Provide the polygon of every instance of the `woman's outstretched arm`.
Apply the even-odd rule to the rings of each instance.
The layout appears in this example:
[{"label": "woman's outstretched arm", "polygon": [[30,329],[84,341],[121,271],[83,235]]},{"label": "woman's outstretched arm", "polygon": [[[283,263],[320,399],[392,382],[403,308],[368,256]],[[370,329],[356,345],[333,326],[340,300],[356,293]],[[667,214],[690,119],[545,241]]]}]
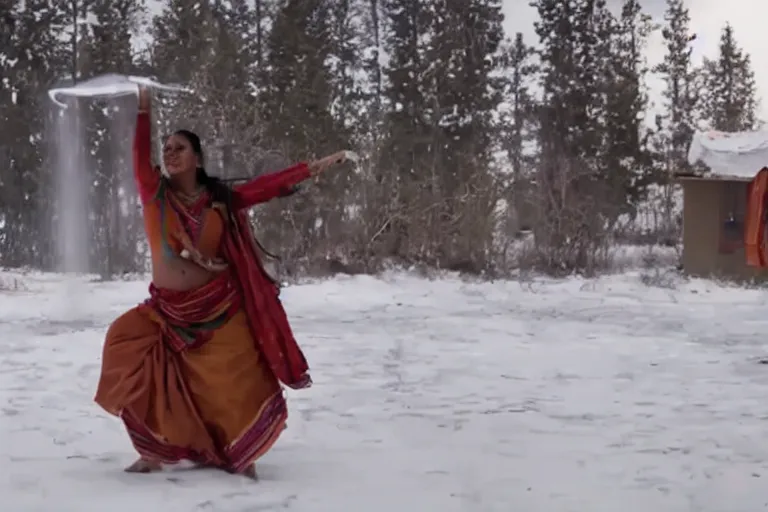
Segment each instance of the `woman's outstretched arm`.
[{"label": "woman's outstretched arm", "polygon": [[257,177],[245,183],[233,187],[232,207],[236,209],[245,209],[257,204],[266,202],[277,197],[289,195],[294,191],[293,187],[312,176],[311,169],[307,163],[300,163],[286,169]]},{"label": "woman's outstretched arm", "polygon": [[256,204],[266,202],[274,198],[290,195],[294,192],[294,187],[303,181],[324,171],[332,165],[344,162],[349,156],[348,152],[342,151],[309,163],[299,163],[289,168],[273,173],[260,176],[246,183],[233,187],[233,196],[232,205],[234,209],[243,209],[248,208]]},{"label": "woman's outstretched arm", "polygon": [[133,144],[133,158],[134,176],[142,204],[152,200],[156,195],[160,182],[160,175],[157,169],[152,167],[151,158],[151,135],[150,100],[149,91],[140,88],[139,99],[139,107]]}]

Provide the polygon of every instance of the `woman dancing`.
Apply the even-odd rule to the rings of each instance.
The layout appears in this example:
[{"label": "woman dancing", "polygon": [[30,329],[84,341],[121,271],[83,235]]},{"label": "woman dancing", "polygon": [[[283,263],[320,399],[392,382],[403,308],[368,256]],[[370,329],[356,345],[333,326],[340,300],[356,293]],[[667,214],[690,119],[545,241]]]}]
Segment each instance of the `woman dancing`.
[{"label": "woman dancing", "polygon": [[262,267],[246,215],[247,207],[290,193],[295,185],[345,159],[344,151],[308,164],[303,163],[232,188],[205,173],[200,138],[185,129],[170,135],[163,148],[163,161],[170,177],[164,179],[151,164],[150,92],[142,87],[133,149],[134,167],[152,259],[152,281],[149,300],[120,316],[108,329],[103,351],[102,370],[95,401],[109,413],[120,417],[140,458],[125,471],[145,473],[162,469],[162,465],[188,460],[205,467],[214,467],[256,478],[254,462],[272,446],[286,425],[287,409],[280,382],[297,390],[311,385],[307,362],[295,340],[278,296],[278,288]]}]

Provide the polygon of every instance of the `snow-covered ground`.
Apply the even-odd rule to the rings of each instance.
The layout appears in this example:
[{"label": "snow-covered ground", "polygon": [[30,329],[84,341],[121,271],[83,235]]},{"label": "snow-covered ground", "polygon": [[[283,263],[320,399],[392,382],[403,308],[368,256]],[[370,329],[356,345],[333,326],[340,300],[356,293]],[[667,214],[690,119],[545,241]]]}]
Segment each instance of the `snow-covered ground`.
[{"label": "snow-covered ground", "polygon": [[579,280],[473,284],[454,279],[427,281],[399,274],[382,279],[356,277],[291,287],[284,291],[284,301],[312,365],[316,385],[310,390],[291,394],[289,429],[259,466],[260,483],[213,471],[179,469],[155,475],[127,475],[121,469],[135,457],[119,422],[105,415],[93,402],[104,330],[113,318],[145,297],[146,282],[76,284],[55,276],[22,276],[25,291],[0,292],[0,493],[3,509],[14,512],[153,511],[225,511],[376,512],[405,511],[644,512],[755,512],[768,508],[768,366],[760,364],[768,329],[768,293],[696,281],[681,284],[676,290],[644,287],[635,273],[589,281]]}]

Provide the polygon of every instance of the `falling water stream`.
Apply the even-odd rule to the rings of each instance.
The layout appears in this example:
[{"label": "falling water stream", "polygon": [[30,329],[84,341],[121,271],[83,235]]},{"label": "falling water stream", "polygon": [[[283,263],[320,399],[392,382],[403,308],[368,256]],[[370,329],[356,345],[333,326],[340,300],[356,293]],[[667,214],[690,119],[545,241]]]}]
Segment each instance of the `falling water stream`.
[{"label": "falling water stream", "polygon": [[82,273],[88,271],[88,196],[87,192],[88,178],[84,121],[81,113],[83,109],[82,100],[70,97],[67,110],[55,107],[55,131],[53,135],[54,149],[54,157],[52,161],[55,184],[55,195],[53,199],[57,207],[56,223],[54,232],[56,237],[59,266],[59,270],[66,273]]},{"label": "falling water stream", "polygon": [[[53,143],[51,163],[55,181],[54,201],[57,213],[53,222],[60,271],[71,275],[63,295],[65,312],[74,313],[73,308],[80,308],[83,280],[81,274],[89,272],[90,220],[89,191],[91,187],[90,150],[85,123],[88,118],[88,107],[95,101],[105,108],[112,109],[111,124],[107,129],[111,132],[110,157],[119,184],[106,207],[111,209],[111,214],[107,216],[113,222],[119,222],[118,217],[131,207],[125,199],[130,179],[130,134],[135,111],[130,113],[125,100],[127,96],[136,96],[139,84],[169,94],[191,91],[185,87],[161,84],[145,77],[106,74],[83,81],[72,87],[53,89],[49,93],[54,114],[50,139]],[[120,237],[125,234],[125,225],[108,226],[110,236]]]},{"label": "falling water stream", "polygon": [[61,317],[53,320],[65,322],[81,316],[83,305],[83,282],[80,274],[88,271],[89,247],[87,188],[88,172],[86,160],[85,126],[82,114],[83,101],[76,98],[68,98],[66,110],[51,104],[53,111],[50,138],[51,144],[50,164],[54,182],[53,195],[50,199],[54,205],[55,216],[52,221],[53,234],[56,243],[58,270],[68,275],[59,295],[60,307],[56,309]]}]

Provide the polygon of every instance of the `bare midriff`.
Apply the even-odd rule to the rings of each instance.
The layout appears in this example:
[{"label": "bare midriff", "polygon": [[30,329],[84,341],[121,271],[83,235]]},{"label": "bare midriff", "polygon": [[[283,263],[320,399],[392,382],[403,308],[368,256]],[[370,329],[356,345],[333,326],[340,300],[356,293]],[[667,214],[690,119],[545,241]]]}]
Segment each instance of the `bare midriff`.
[{"label": "bare midriff", "polygon": [[[139,113],[134,144],[134,174],[142,203],[145,228],[151,253],[152,271],[152,279],[155,287],[181,291],[195,289],[210,282],[217,274],[193,261],[182,257],[182,247],[180,242],[172,236],[164,239],[161,211],[161,207],[166,210],[166,215],[170,215],[171,207],[164,197],[157,197],[161,179],[158,170],[151,165],[151,130],[149,114]],[[212,208],[205,208],[202,218],[201,233],[196,247],[204,257],[212,259],[218,257],[223,231],[223,221],[220,213]]]},{"label": "bare midriff", "polygon": [[180,258],[172,260],[159,262],[156,264],[153,260],[152,269],[152,278],[153,282],[158,288],[162,288],[181,291],[195,289],[208,283],[214,278],[216,274],[191,261]]}]

